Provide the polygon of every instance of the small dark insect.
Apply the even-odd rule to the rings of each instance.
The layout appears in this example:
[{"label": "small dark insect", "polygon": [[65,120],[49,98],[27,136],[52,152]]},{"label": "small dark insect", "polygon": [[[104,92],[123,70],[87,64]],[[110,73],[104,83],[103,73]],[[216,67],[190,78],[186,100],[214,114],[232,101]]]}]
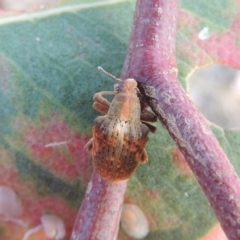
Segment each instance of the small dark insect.
[{"label": "small dark insect", "polygon": [[[93,98],[94,101],[93,108],[98,111],[107,115],[97,117],[93,129],[93,138],[86,144],[85,148],[92,152],[94,167],[101,177],[110,182],[114,182],[127,179],[133,174],[139,163],[144,163],[148,161],[148,157],[145,148],[148,138],[148,131],[155,132],[156,128],[144,121],[156,122],[156,116],[147,110],[144,110],[141,115],[141,108],[140,101],[137,95],[137,81],[133,79],[127,79],[122,82],[122,86],[119,91],[118,85],[115,91],[104,91],[95,94]],[[114,98],[111,103],[102,96],[114,95]],[[99,70],[119,81],[122,81],[116,78],[99,67]]]}]

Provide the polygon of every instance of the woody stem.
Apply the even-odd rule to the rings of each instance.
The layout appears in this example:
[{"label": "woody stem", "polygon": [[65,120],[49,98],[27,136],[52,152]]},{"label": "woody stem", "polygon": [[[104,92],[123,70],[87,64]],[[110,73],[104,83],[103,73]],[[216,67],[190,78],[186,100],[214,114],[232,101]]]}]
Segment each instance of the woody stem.
[{"label": "woody stem", "polygon": [[177,78],[177,72],[175,60],[175,39],[178,5],[178,0],[172,0],[168,1],[162,0],[138,0],[137,4],[129,47],[123,70],[122,77],[124,79],[128,77],[134,78],[143,84],[153,86],[156,91],[151,94],[145,93],[146,100],[170,134],[185,157],[215,212],[226,234],[229,239],[240,239],[240,222],[237,220],[240,219],[240,182],[236,173],[202,115],[198,112],[192,102],[190,101]]},{"label": "woody stem", "polygon": [[98,174],[94,171],[92,175],[91,181],[89,182],[88,187],[75,222],[71,237],[71,240],[83,240],[106,239],[111,239],[115,240],[117,237],[119,226],[119,222],[123,200],[123,199],[127,184],[127,181],[121,181],[117,183],[110,183],[101,178]]}]

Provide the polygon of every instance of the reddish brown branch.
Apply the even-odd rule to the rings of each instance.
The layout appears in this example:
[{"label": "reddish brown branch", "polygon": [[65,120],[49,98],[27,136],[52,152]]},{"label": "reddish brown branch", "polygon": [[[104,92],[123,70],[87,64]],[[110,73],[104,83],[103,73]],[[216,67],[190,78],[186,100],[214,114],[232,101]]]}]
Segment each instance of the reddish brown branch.
[{"label": "reddish brown branch", "polygon": [[88,185],[86,193],[77,217],[75,223],[71,238],[71,240],[97,240],[110,239],[114,240],[118,238],[117,237],[119,226],[119,222],[123,200],[123,198],[127,185],[127,181],[123,181],[116,183],[110,183],[103,180],[94,170],[91,180]]},{"label": "reddish brown branch", "polygon": [[123,71],[122,78],[131,77],[146,85],[154,86],[155,92],[143,86],[142,91],[145,95],[145,99],[170,133],[187,160],[198,181],[208,198],[228,238],[233,240],[240,239],[240,182],[236,173],[204,119],[187,96],[176,77],[177,74],[175,64],[175,34],[178,6],[178,0],[138,0],[134,19],[134,23],[128,51]]}]

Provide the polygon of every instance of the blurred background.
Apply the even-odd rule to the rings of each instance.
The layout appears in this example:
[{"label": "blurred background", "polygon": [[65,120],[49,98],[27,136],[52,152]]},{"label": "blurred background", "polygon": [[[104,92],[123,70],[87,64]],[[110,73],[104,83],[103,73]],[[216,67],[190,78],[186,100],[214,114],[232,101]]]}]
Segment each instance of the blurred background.
[{"label": "blurred background", "polygon": [[51,7],[60,3],[64,1],[60,0],[21,0],[17,1],[13,0],[0,0],[0,9],[3,11],[32,11],[38,9],[43,9]]},{"label": "blurred background", "polygon": [[220,126],[225,129],[234,128],[240,128],[240,71],[226,66],[214,64],[207,67],[194,71],[189,80],[189,91],[190,97],[197,107],[208,120]]}]

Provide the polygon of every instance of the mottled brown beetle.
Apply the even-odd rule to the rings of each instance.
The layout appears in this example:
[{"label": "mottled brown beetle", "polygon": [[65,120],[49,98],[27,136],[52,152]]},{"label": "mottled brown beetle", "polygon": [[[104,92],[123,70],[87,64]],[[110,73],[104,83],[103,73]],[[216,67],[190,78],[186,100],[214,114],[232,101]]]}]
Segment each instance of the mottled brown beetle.
[{"label": "mottled brown beetle", "polygon": [[[114,91],[104,91],[95,94],[93,98],[94,101],[93,108],[98,111],[107,115],[97,117],[93,129],[93,138],[86,144],[85,148],[92,152],[94,167],[101,177],[110,182],[114,182],[127,179],[133,174],[139,163],[144,163],[148,161],[148,157],[145,148],[148,138],[147,136],[150,131],[155,132],[155,127],[145,122],[146,121],[156,122],[156,116],[145,109],[141,115],[141,108],[140,101],[137,95],[137,82],[133,79],[126,79],[122,84],[121,89],[117,86]],[[114,98],[111,103],[103,97],[105,95],[114,95]],[[99,70],[119,81],[122,81],[116,78],[99,67]]]}]

